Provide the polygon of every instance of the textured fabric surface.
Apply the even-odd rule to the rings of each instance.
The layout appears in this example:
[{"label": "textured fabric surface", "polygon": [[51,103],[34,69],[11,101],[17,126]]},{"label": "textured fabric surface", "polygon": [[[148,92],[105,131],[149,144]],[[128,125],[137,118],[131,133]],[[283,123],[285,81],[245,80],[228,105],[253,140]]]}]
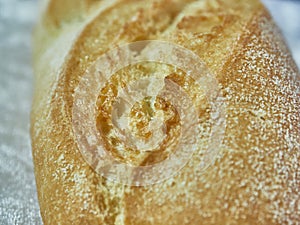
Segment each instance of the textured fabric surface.
[{"label": "textured fabric surface", "polygon": [[[38,12],[37,0],[0,0],[0,224],[23,224],[27,225],[36,224],[42,224],[39,211],[34,178],[30,143],[29,128],[29,115],[31,104],[33,78],[31,66],[31,33],[33,24],[37,17]],[[282,29],[297,62],[300,67],[300,13],[300,1],[286,1],[264,0],[278,23]]]},{"label": "textured fabric surface", "polygon": [[41,224],[36,191],[31,152],[29,130],[29,114],[31,105],[32,83],[33,79],[31,65],[31,30],[37,14],[37,10],[36,1],[30,0],[0,0],[0,225],[23,224]]}]

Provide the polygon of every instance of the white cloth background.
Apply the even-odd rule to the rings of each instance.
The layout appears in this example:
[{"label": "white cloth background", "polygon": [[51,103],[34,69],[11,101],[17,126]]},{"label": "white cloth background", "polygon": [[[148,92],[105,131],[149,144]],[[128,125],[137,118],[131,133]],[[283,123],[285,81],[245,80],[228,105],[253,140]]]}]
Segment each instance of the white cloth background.
[{"label": "white cloth background", "polygon": [[[29,225],[34,224],[42,224],[40,217],[36,192],[30,143],[29,128],[29,115],[31,103],[33,76],[31,66],[31,36],[32,28],[38,14],[37,0],[0,0],[0,224],[4,225],[19,224]],[[298,66],[300,67],[300,1],[292,1],[264,0],[282,29],[288,41]]]}]

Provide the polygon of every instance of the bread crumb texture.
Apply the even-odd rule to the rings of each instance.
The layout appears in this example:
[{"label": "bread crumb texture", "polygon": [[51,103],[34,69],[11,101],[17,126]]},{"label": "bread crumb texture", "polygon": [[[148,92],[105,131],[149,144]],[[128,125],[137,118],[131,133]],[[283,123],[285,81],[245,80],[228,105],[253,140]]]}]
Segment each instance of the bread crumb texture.
[{"label": "bread crumb texture", "polygon": [[[269,14],[260,2],[236,0],[117,0],[113,1],[95,0],[50,0],[35,31],[34,52],[36,80],[31,129],[36,180],[42,217],[45,225],[52,224],[179,225],[190,224],[297,224],[300,220],[300,86],[299,72],[279,31]],[[85,72],[99,56],[119,45],[140,40],[162,40],[183,46],[198,55],[218,80],[227,105],[226,130],[220,153],[214,163],[205,171],[197,171],[198,166],[207,147],[211,129],[210,107],[201,89],[183,72],[171,66],[150,63],[128,67],[113,75],[99,95],[98,107],[99,115],[95,120],[101,130],[105,130],[104,138],[111,151],[122,160],[141,165],[145,165],[165,159],[178,135],[179,117],[168,103],[156,98],[156,110],[163,110],[170,124],[166,145],[159,153],[143,154],[131,152],[114,138],[109,119],[113,102],[119,90],[131,80],[137,80],[151,72],[169,72],[168,78],[182,86],[200,110],[198,127],[203,131],[199,148],[187,165],[175,176],[161,183],[144,187],[132,187],[110,182],[93,171],[81,156],[72,129],[72,108],[74,91]],[[142,106],[134,106],[132,113],[132,125],[140,136],[147,137],[144,127],[148,124],[145,115],[139,117],[137,113],[147,114]]]}]

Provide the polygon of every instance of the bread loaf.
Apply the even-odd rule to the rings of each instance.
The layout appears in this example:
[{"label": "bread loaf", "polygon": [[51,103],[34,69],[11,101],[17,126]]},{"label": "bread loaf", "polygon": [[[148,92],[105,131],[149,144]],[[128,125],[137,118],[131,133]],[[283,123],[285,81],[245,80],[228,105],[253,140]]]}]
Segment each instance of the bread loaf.
[{"label": "bread loaf", "polygon": [[[31,132],[36,181],[42,218],[45,225],[62,224],[170,225],[227,224],[297,224],[300,220],[300,104],[299,72],[279,31],[268,12],[258,0],[247,1],[237,0],[116,0],[110,1],[98,0],[49,0],[42,10],[42,15],[34,33],[34,53],[35,87],[31,118]],[[88,75],[97,73],[97,68],[106,65],[99,60],[104,54],[127,44],[150,39],[159,46],[163,42],[174,50],[186,52],[199,59],[204,78],[215,82],[197,85],[195,76],[176,65],[165,64],[172,58],[172,52],[167,52],[170,58],[165,57],[165,62],[139,62],[116,71],[103,83],[87,79]],[[181,142],[182,150],[190,152],[187,162],[169,175],[151,182],[133,171],[118,171],[122,174],[128,173],[129,181],[113,179],[98,159],[81,148],[89,141],[89,133],[84,133],[83,127],[90,128],[85,117],[78,116],[75,109],[91,117],[105,150],[118,162],[140,168],[166,162]],[[132,91],[131,97],[142,96],[136,104],[132,104],[127,114],[129,123],[124,126],[119,116],[122,110],[122,103],[119,97],[128,88],[136,88],[141,91]],[[93,109],[80,104],[82,82],[91,86],[85,92],[95,92],[97,98]],[[151,93],[165,85],[173,92],[172,101],[159,96],[147,98],[143,93]],[[214,112],[212,100],[221,102],[224,110]],[[118,65],[123,56],[108,60],[110,66]],[[186,60],[186,67],[196,71],[201,67]],[[187,99],[194,106],[184,108],[184,104],[173,102]],[[133,146],[153,147],[154,151],[142,151]],[[153,117],[165,124],[162,128],[152,121]],[[131,132],[132,136],[121,135],[125,128]],[[210,146],[213,153],[203,165],[203,160],[209,154]],[[215,98],[208,97],[214,88],[217,92]],[[191,143],[183,144],[191,136]],[[102,90],[92,89],[94,84]],[[168,169],[159,172],[158,178]],[[138,145],[133,140],[142,140]],[[138,183],[139,178],[146,184]],[[78,139],[78,134],[86,138]],[[130,179],[134,179],[135,183],[130,183]]]}]

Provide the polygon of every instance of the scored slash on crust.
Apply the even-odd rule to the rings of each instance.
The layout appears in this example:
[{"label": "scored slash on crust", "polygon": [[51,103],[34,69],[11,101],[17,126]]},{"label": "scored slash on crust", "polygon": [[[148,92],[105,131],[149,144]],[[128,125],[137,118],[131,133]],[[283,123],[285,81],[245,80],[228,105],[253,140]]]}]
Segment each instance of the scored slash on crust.
[{"label": "scored slash on crust", "polygon": [[[153,133],[158,132],[160,137],[156,136],[148,141],[138,139],[135,135],[131,134],[129,122],[129,112],[133,105],[148,97],[159,97],[171,103],[180,116],[180,133],[178,142],[173,152],[164,161],[145,166],[134,166],[117,160],[107,151],[103,141],[103,137],[99,133],[95,119],[97,112],[96,102],[100,92],[112,75],[123,68],[143,62],[152,62],[170,65],[180,69],[193,79],[203,90],[211,108],[210,117],[213,122],[208,147],[199,166],[199,171],[203,171],[213,163],[217,155],[224,136],[226,121],[225,102],[222,96],[218,82],[205,66],[199,57],[189,50],[172,43],[152,40],[135,42],[116,48],[99,57],[82,78],[75,92],[74,98],[72,124],[77,143],[83,157],[96,172],[110,180],[127,185],[138,186],[145,186],[163,181],[175,175],[186,165],[199,145],[197,143],[201,133],[197,127],[198,119],[198,110],[193,104],[193,100],[185,93],[179,85],[166,78],[167,74],[162,74],[158,77],[150,77],[146,85],[135,85],[140,81],[132,82],[127,87],[127,92],[123,89],[118,92],[118,100],[125,102],[124,109],[119,110],[120,104],[113,104],[112,121],[118,132],[119,139],[134,148],[141,151],[150,151],[162,142],[164,129],[163,119],[153,117],[151,128]],[[153,82],[157,84],[152,86]]]}]

